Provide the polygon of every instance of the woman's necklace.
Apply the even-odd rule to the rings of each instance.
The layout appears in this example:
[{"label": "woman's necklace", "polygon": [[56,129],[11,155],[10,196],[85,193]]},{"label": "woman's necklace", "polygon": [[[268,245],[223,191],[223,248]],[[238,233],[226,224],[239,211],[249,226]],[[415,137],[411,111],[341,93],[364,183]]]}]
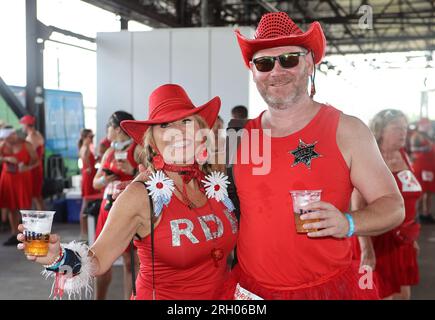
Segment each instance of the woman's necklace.
[{"label": "woman's necklace", "polygon": [[[219,233],[219,229],[215,214],[213,214],[213,210],[210,203],[208,197],[206,202],[210,210],[216,230],[210,230],[212,240],[213,238],[214,245],[210,252],[210,256],[212,259],[216,268],[219,267],[218,262],[223,259],[224,255],[224,250],[220,247],[218,247],[217,242],[218,235]],[[206,222],[203,218],[197,211],[197,207],[187,196],[187,192],[182,192],[176,184],[174,184],[175,188],[180,194],[183,200],[183,203],[185,203],[189,209],[194,211],[199,219],[206,225],[208,226]]]}]

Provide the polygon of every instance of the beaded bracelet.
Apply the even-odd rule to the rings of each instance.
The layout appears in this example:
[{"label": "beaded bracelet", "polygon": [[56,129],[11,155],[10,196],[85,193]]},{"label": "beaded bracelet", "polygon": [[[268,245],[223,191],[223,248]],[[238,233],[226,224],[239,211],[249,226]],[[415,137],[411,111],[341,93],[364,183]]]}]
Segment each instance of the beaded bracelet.
[{"label": "beaded bracelet", "polygon": [[47,265],[43,265],[44,268],[49,269],[55,269],[59,267],[57,266],[61,264],[60,263],[64,258],[65,254],[65,250],[61,245],[60,247],[59,254],[56,258],[52,263]]},{"label": "beaded bracelet", "polygon": [[350,237],[354,234],[355,228],[355,226],[353,218],[351,214],[347,213],[345,213],[345,216],[348,221],[349,225],[349,230],[347,234],[346,233],[346,237]]}]

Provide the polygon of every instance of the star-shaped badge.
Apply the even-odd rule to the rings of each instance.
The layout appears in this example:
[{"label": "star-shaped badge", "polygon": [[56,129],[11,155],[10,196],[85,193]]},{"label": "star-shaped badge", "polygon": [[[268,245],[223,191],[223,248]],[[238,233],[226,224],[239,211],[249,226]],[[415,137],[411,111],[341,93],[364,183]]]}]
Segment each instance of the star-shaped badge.
[{"label": "star-shaped badge", "polygon": [[291,167],[293,167],[301,163],[304,163],[307,167],[307,168],[311,169],[311,161],[316,158],[321,157],[321,155],[317,153],[314,149],[316,144],[317,144],[317,141],[311,144],[308,144],[304,143],[300,138],[299,140],[299,144],[296,150],[289,151],[295,158],[294,162]]}]

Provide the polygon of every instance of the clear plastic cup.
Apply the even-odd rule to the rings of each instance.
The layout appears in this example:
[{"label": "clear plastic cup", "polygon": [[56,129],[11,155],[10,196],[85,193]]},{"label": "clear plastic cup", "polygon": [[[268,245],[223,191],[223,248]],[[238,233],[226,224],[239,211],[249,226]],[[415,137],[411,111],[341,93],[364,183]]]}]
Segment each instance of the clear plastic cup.
[{"label": "clear plastic cup", "polygon": [[319,231],[316,229],[307,229],[303,228],[304,224],[316,222],[321,221],[318,219],[301,220],[300,216],[305,213],[312,212],[309,210],[305,210],[304,207],[311,203],[321,201],[321,194],[322,190],[294,190],[289,192],[292,197],[294,217],[295,219],[295,224],[297,233],[305,233]]},{"label": "clear plastic cup", "polygon": [[26,210],[20,210],[22,217],[24,227],[25,245],[24,251],[26,255],[37,256],[46,256],[48,252],[49,238],[50,236],[53,218],[55,211],[48,211]]}]

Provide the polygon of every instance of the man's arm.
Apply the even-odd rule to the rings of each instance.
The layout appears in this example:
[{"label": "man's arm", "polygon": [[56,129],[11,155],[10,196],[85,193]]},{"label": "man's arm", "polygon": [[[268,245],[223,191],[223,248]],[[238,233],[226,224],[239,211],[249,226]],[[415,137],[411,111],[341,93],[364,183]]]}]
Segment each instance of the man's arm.
[{"label": "man's arm", "polygon": [[350,165],[351,181],[368,205],[351,212],[355,223],[355,235],[364,236],[378,235],[390,230],[399,225],[403,222],[405,216],[403,199],[400,193],[394,178],[382,157],[373,135],[367,126],[358,119],[350,116],[342,115],[338,129],[337,136],[337,141],[341,150],[349,150],[349,152],[342,152],[350,157]]},{"label": "man's arm", "polygon": [[[352,183],[366,201],[368,206],[350,212],[354,222],[354,234],[358,236],[367,236],[378,235],[390,230],[402,223],[405,216],[403,200],[393,176],[383,160],[376,142],[370,130],[359,119],[342,114],[337,131],[337,144],[350,170],[350,176]],[[306,206],[306,210],[315,211],[301,216],[301,220],[312,219],[320,219],[320,222],[304,224],[305,229],[321,229],[317,232],[307,233],[311,237],[321,237],[330,236],[338,238],[346,237],[350,229],[350,224],[346,216],[330,203],[322,201]]]}]

